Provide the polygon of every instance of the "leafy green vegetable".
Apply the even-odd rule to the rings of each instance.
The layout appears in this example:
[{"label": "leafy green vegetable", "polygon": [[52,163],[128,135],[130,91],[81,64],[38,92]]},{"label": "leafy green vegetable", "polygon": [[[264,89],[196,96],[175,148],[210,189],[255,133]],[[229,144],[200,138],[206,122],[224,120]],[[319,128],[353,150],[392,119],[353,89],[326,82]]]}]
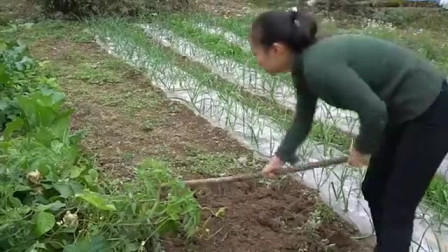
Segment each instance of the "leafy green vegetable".
[{"label": "leafy green vegetable", "polygon": [[65,247],[63,252],[105,252],[110,251],[110,246],[108,242],[104,237],[100,236],[96,236],[91,239],[91,240],[87,239],[83,239],[75,244],[67,245],[69,246]]},{"label": "leafy green vegetable", "polygon": [[[189,235],[193,235],[199,223],[199,204],[188,189],[171,176],[167,165],[156,160],[150,160],[138,167],[138,179],[117,189],[115,182],[100,181],[101,175],[94,165],[94,160],[89,159],[80,151],[79,144],[82,135],[78,133],[72,134],[70,128],[72,111],[64,107],[65,95],[58,90],[54,79],[45,77],[40,72],[37,64],[28,54],[27,48],[22,43],[5,43],[0,40],[0,131],[2,135],[0,142],[0,251],[18,252],[27,251],[63,251],[67,252],[80,251],[136,251],[141,249],[142,242],[146,242],[146,247],[150,248],[160,235],[169,232],[185,231]],[[170,197],[162,198],[160,194],[160,183],[168,183],[172,185],[168,192]]]},{"label": "leafy green vegetable", "polygon": [[77,197],[81,198],[89,203],[95,207],[102,210],[116,210],[115,206],[112,204],[107,204],[105,200],[98,194],[87,190],[82,193],[76,195],[76,197]]},{"label": "leafy green vegetable", "polygon": [[50,213],[44,212],[39,212],[34,215],[35,223],[36,221],[35,228],[35,232],[38,237],[39,237],[51,230],[55,224],[56,223],[54,215]]}]

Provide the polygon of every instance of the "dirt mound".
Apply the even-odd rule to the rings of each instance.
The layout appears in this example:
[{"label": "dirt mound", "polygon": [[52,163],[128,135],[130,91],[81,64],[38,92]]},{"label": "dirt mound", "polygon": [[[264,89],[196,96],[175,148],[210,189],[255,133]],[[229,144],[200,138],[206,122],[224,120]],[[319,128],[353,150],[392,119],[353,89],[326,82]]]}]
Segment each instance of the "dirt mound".
[{"label": "dirt mound", "polygon": [[292,179],[288,179],[277,184],[269,186],[259,183],[235,183],[224,185],[218,185],[214,187],[204,187],[196,189],[199,200],[204,209],[202,218],[204,225],[200,237],[186,244],[180,239],[170,238],[164,241],[164,246],[166,251],[292,251],[372,251],[368,247],[350,238],[357,232],[347,224],[340,221],[329,208],[319,202],[317,194],[306,188]]}]

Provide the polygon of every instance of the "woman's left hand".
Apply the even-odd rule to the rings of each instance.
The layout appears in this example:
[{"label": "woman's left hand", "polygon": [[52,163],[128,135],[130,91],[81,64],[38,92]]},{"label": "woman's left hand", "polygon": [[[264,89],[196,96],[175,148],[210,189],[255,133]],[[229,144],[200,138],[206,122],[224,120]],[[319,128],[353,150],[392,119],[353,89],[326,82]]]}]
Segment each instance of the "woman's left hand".
[{"label": "woman's left hand", "polygon": [[369,165],[370,157],[370,155],[365,154],[361,153],[354,148],[352,143],[351,147],[350,148],[350,154],[348,159],[348,163],[350,166],[359,167],[359,168],[364,167]]}]

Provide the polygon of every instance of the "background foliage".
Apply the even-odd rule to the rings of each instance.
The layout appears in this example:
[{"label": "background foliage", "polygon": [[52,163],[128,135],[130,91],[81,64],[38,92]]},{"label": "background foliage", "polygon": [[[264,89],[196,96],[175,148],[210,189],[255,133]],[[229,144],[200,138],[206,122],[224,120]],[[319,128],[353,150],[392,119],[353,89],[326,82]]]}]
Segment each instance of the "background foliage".
[{"label": "background foliage", "polygon": [[149,13],[158,10],[181,10],[188,7],[190,0],[40,0],[42,3],[46,13],[62,12],[64,14],[75,15],[73,16],[81,17],[95,15],[109,15],[132,16]]}]

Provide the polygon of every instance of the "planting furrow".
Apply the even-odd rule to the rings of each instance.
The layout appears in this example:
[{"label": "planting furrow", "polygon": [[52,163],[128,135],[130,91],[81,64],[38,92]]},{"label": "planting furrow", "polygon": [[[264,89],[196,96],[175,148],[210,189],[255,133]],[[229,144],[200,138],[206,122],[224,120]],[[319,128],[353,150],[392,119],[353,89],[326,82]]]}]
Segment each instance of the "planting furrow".
[{"label": "planting furrow", "polygon": [[[258,152],[264,156],[269,156],[278,146],[285,132],[285,128],[279,125],[252,107],[240,102],[228,93],[223,93],[203,83],[211,80],[204,80],[192,77],[189,73],[177,68],[169,58],[162,53],[164,48],[153,46],[143,49],[139,44],[132,40],[132,36],[118,36],[113,33],[116,29],[109,32],[100,33],[98,42],[110,53],[121,58],[131,65],[147,72],[153,83],[162,89],[172,100],[180,100],[197,114],[203,117],[216,126],[227,130],[244,145]],[[370,216],[366,202],[360,197],[360,182],[363,176],[361,170],[349,168],[341,165],[330,169],[318,169],[299,174],[302,180],[309,187],[318,189],[322,199],[346,220],[357,226],[360,231],[367,234],[372,232]],[[342,155],[341,152],[324,144],[318,144],[308,141],[298,149],[298,154],[302,161],[313,161]],[[418,231],[427,228],[422,224],[417,222],[414,239],[419,241],[421,236]],[[434,237],[433,232],[428,231],[424,237]],[[142,39],[145,43],[151,42]]]},{"label": "planting furrow", "polygon": [[[168,30],[156,25],[153,24],[149,25],[140,25],[148,35],[163,45],[172,49],[193,61],[197,62],[205,66],[211,71],[226,80],[242,87],[248,92],[274,100],[288,108],[294,111],[296,98],[295,91],[291,86],[281,82],[266,78],[264,75],[260,75],[256,70],[242,65],[234,61],[219,57],[208,51],[192,43]],[[358,134],[358,125],[355,119],[356,115],[354,113],[334,108],[319,100],[315,117],[320,121],[328,125],[332,125],[349,134]]]}]

